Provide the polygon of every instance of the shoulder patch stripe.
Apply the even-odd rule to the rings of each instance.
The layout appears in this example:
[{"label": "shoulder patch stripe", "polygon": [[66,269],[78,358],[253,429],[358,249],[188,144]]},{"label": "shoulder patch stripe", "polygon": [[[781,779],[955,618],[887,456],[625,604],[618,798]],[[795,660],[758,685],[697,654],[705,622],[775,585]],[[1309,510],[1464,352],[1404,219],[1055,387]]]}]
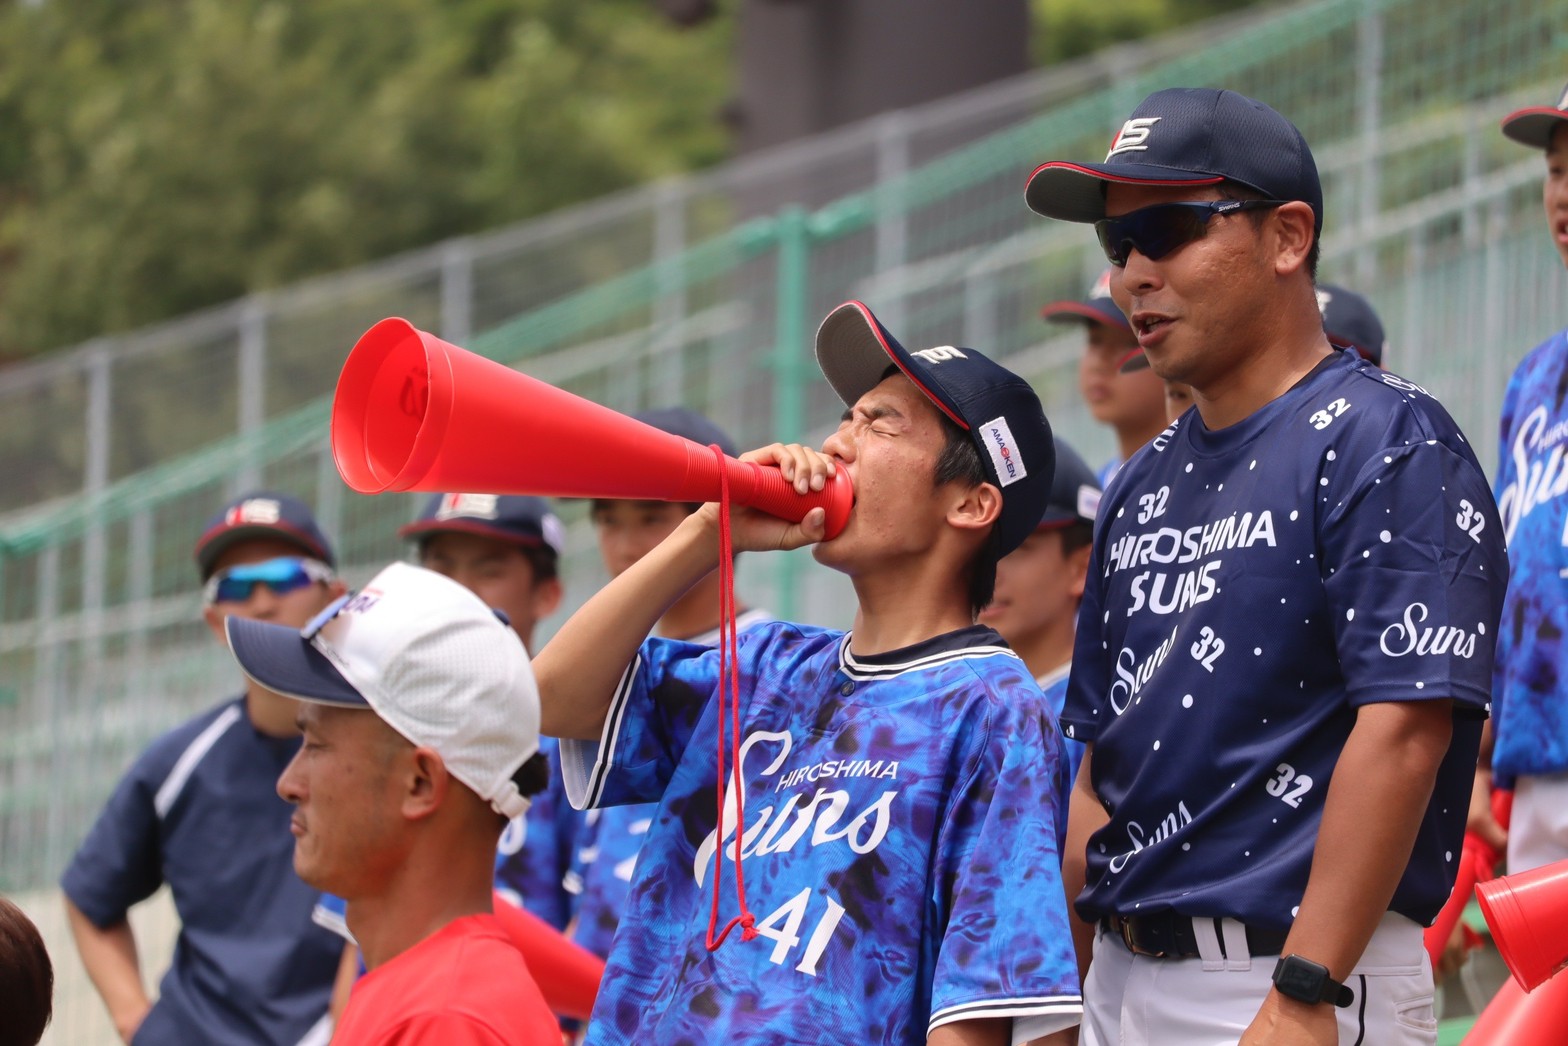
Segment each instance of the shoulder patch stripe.
[{"label": "shoulder patch stripe", "polygon": [[928,1024],[928,1034],[939,1026],[961,1020],[1080,1014],[1083,1007],[1081,995],[1051,997],[1025,997],[974,1002],[948,1007],[934,1013]]},{"label": "shoulder patch stripe", "polygon": [[155,795],[154,802],[155,813],[160,820],[166,817],[199,763],[227,730],[237,722],[243,714],[242,707],[238,703],[227,708],[204,730],[198,735],[184,751]]},{"label": "shoulder patch stripe", "polygon": [[599,755],[590,775],[585,804],[585,809],[593,809],[598,807],[608,772],[614,764],[617,745],[626,709],[628,695],[641,664],[640,653],[626,669],[612,697],[611,706],[607,713],[605,729],[601,742]]}]

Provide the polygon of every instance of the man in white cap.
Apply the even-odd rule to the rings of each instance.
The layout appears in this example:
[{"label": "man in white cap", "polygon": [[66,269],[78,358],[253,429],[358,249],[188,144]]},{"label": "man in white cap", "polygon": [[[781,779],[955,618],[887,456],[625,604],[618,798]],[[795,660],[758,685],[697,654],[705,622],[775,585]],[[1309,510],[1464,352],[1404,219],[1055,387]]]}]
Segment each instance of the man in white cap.
[{"label": "man in white cap", "polygon": [[376,1043],[511,1044],[559,1042],[559,1032],[518,951],[492,913],[493,861],[500,832],[545,784],[547,768],[539,755],[537,688],[522,643],[501,617],[461,584],[422,568],[395,563],[357,594],[337,600],[301,631],[232,617],[227,626],[231,648],[247,677],[299,701],[304,746],[279,779],[278,793],[294,805],[295,869],[305,882],[346,898],[348,926],[359,943],[368,973],[357,985],[333,1041],[341,1046]]}]

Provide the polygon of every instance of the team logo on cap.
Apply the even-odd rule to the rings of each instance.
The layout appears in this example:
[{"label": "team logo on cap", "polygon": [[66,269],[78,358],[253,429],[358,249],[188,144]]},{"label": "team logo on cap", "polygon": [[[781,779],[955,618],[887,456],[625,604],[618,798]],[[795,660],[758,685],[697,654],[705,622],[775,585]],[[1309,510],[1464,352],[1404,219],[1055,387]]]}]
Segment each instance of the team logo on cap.
[{"label": "team logo on cap", "polygon": [[911,355],[917,356],[934,365],[953,359],[968,359],[961,350],[952,346],[939,346],[931,348],[912,352]]},{"label": "team logo on cap", "polygon": [[1097,514],[1102,494],[1100,490],[1086,484],[1079,486],[1077,494],[1077,513],[1082,519],[1093,520],[1097,518]]},{"label": "team logo on cap", "polygon": [[1333,299],[1332,294],[1319,288],[1315,291],[1318,306],[1321,314],[1326,318],[1326,311],[1329,304]]},{"label": "team logo on cap", "polygon": [[1092,299],[1108,298],[1112,297],[1110,286],[1111,270],[1107,269],[1101,272],[1092,286],[1088,296]]},{"label": "team logo on cap", "polygon": [[1568,111],[1568,86],[1565,86],[1564,91],[1556,107],[1560,110]]},{"label": "team logo on cap", "polygon": [[1154,125],[1163,118],[1158,117],[1128,118],[1116,136],[1106,157],[1107,161],[1114,156],[1128,151],[1147,151],[1146,142]]},{"label": "team logo on cap", "polygon": [[494,494],[462,493],[444,494],[435,518],[442,521],[457,517],[468,517],[495,520],[498,514],[498,496]]},{"label": "team logo on cap", "polygon": [[246,500],[228,509],[224,518],[225,525],[230,526],[245,524],[272,525],[277,524],[281,517],[281,506],[277,500],[264,498],[255,498]]},{"label": "team logo on cap", "polygon": [[990,456],[1000,485],[1004,487],[1027,477],[1027,470],[1017,449],[1015,441],[1004,417],[999,417],[981,426],[983,442]]}]

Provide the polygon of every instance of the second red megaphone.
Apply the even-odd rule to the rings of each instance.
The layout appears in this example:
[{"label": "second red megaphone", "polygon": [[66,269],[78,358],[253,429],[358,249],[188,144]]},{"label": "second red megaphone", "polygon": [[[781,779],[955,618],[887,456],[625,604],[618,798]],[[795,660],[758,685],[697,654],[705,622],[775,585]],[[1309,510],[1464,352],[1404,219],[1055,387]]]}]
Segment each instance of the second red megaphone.
[{"label": "second red megaphone", "polygon": [[[378,322],[358,340],[342,369],[332,406],[331,443],[338,470],[349,487],[364,494],[392,491],[465,492],[701,502],[719,500],[721,464],[714,452],[450,344],[395,317]],[[823,491],[799,496],[777,469],[724,458],[732,501],[794,522],[819,505],[826,510],[826,536],[835,537],[846,524],[854,497],[847,475],[841,468]]]}]

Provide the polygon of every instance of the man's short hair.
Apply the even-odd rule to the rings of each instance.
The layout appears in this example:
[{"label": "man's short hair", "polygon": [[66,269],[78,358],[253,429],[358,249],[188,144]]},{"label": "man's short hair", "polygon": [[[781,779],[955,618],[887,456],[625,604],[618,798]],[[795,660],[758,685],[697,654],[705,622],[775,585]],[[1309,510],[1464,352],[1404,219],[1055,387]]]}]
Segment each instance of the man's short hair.
[{"label": "man's short hair", "polygon": [[39,1041],[52,1016],[52,998],[54,979],[52,964],[41,936],[32,921],[11,901],[0,896],[0,1020],[3,1024],[0,1040],[7,1046],[32,1046]]}]

